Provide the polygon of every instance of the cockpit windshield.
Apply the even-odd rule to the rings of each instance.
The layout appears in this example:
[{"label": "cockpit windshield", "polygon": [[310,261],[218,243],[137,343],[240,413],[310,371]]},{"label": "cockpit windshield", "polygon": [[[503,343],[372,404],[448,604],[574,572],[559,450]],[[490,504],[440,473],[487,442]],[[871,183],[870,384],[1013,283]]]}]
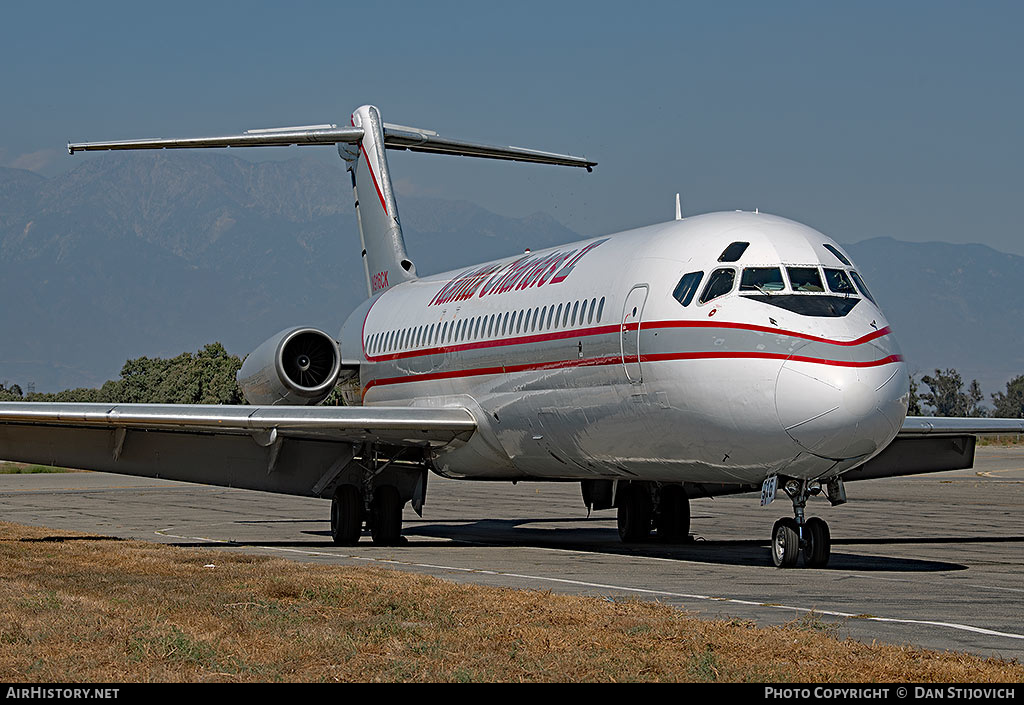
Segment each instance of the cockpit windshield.
[{"label": "cockpit windshield", "polygon": [[740,286],[740,291],[774,292],[783,290],[785,286],[780,267],[748,267],[743,270]]},{"label": "cockpit windshield", "polygon": [[817,267],[787,267],[786,269],[793,290],[797,292],[823,292],[824,290],[820,273]]},{"label": "cockpit windshield", "polygon": [[739,279],[738,293],[746,300],[760,302],[805,316],[826,317],[845,317],[860,301],[860,296],[876,303],[858,273],[852,269],[826,266],[822,264],[789,265],[782,263],[777,265],[767,264],[742,268],[720,267],[709,272],[695,271],[683,274],[672,292],[672,296],[684,307],[688,307],[700,291],[697,305],[702,305],[736,291],[736,280]]},{"label": "cockpit windshield", "polygon": [[845,271],[840,269],[833,269],[825,268],[824,271],[827,284],[830,291],[842,294],[856,294],[856,291]]}]

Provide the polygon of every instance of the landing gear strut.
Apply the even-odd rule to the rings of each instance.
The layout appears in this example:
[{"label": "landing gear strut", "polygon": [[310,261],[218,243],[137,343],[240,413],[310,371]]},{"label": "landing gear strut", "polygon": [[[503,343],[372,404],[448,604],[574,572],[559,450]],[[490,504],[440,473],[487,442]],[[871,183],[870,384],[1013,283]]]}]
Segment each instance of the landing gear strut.
[{"label": "landing gear strut", "polygon": [[820,485],[806,481],[791,480],[784,485],[783,489],[792,500],[795,518],[784,518],[777,521],[773,527],[771,547],[772,564],[780,568],[790,568],[795,566],[802,552],[805,567],[816,568],[826,567],[830,557],[831,541],[828,525],[824,520],[816,517],[805,519],[804,512],[807,499],[821,492]]}]

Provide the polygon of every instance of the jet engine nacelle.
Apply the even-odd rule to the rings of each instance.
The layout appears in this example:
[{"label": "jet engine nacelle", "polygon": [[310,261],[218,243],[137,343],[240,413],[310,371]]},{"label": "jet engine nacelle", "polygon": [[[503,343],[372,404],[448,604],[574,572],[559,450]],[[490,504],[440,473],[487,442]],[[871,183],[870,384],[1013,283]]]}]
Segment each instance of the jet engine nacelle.
[{"label": "jet engine nacelle", "polygon": [[246,358],[236,378],[246,400],[252,405],[311,405],[319,403],[331,393],[339,377],[341,369],[341,357],[338,342],[323,331],[309,327],[295,327],[283,330],[263,343]]}]

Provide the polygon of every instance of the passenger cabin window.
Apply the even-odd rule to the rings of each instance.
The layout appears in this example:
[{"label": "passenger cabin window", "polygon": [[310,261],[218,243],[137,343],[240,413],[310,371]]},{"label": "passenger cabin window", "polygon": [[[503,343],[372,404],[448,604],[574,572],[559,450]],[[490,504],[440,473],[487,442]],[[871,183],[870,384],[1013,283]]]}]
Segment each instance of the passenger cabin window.
[{"label": "passenger cabin window", "polygon": [[703,271],[698,271],[685,274],[680,280],[673,292],[673,297],[685,307],[690,304],[696,292],[703,277]]},{"label": "passenger cabin window", "polygon": [[870,293],[863,280],[857,272],[851,270],[850,274],[858,287],[862,295],[869,299],[872,303],[877,305],[877,303],[871,293]]},{"label": "passenger cabin window", "polygon": [[749,242],[733,242],[724,250],[718,259],[719,262],[735,262],[739,260],[749,246]]},{"label": "passenger cabin window", "polygon": [[856,294],[856,291],[845,271],[840,269],[833,269],[825,268],[824,271],[826,282],[830,291],[842,294]]},{"label": "passenger cabin window", "polygon": [[852,265],[848,258],[843,255],[838,249],[830,244],[826,243],[822,245],[830,252],[837,257],[841,263],[847,266],[852,266]]},{"label": "passenger cabin window", "polygon": [[819,270],[815,267],[786,267],[792,289],[798,292],[823,292],[824,290]]},{"label": "passenger cabin window", "polygon": [[735,279],[735,271],[730,268],[717,269],[710,275],[709,280],[699,300],[702,304],[728,293],[732,290]]},{"label": "passenger cabin window", "polygon": [[743,270],[740,285],[740,291],[757,291],[762,293],[780,291],[785,287],[780,267],[748,267]]}]

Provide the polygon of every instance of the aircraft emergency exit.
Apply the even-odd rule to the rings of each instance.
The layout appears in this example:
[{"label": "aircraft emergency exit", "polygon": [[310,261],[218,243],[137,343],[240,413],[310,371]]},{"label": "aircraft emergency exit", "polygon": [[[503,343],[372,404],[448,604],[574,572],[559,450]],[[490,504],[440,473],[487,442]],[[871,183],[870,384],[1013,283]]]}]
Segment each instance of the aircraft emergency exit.
[{"label": "aircraft emergency exit", "polygon": [[[355,544],[366,525],[377,543],[400,542],[403,505],[422,511],[429,473],[466,480],[579,481],[587,508],[617,510],[621,540],[686,541],[690,533],[690,498],[759,491],[764,505],[781,493],[792,501],[793,515],[774,523],[770,552],[775,565],[822,567],[829,561],[831,535],[824,520],[804,515],[808,500],[822,493],[833,506],[846,502],[846,481],[971,467],[976,434],[1024,431],[1021,420],[907,418],[908,372],[893,331],[847,252],[829,237],[800,223],[763,213],[726,212],[701,215],[518,255],[451,272],[421,277],[406,250],[385,150],[396,149],[593,169],[596,163],[580,157],[447,139],[432,131],[383,123],[375,106],[355,110],[349,124],[261,130],[223,137],[73,143],[68,151],[335,144],[351,175],[369,297],[345,321],[338,336],[300,325],[277,333],[248,356],[237,378],[251,407],[0,403],[0,458],[332,499],[331,534],[337,544]],[[348,406],[316,406],[340,384]]]}]

